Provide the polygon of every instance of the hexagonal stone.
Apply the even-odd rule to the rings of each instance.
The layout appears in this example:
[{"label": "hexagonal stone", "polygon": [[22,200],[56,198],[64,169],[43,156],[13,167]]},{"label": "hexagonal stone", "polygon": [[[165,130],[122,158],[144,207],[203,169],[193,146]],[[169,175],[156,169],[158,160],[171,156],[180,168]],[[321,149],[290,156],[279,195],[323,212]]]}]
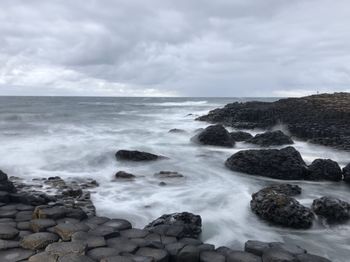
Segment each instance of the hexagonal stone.
[{"label": "hexagonal stone", "polygon": [[0,218],[15,218],[15,217],[18,212],[17,210],[1,210],[0,214]]},{"label": "hexagonal stone", "polygon": [[149,257],[153,258],[155,262],[168,262],[169,258],[167,251],[161,249],[157,249],[144,247],[142,248],[140,248],[136,253],[136,255],[141,256]]},{"label": "hexagonal stone", "polygon": [[253,254],[242,251],[233,251],[227,255],[227,262],[235,262],[239,261],[246,262],[262,262],[261,258]]},{"label": "hexagonal stone", "polygon": [[180,251],[185,245],[184,243],[176,242],[174,243],[172,243],[165,246],[165,248],[169,254],[171,259],[175,258]]},{"label": "hexagonal stone", "polygon": [[198,248],[200,252],[209,251],[213,251],[215,250],[215,246],[210,244],[201,244],[203,245],[199,245]]},{"label": "hexagonal stone", "polygon": [[87,232],[76,232],[71,237],[73,242],[80,241],[86,244],[88,249],[96,248],[99,247],[103,247],[107,245],[106,241],[103,237],[92,235]]},{"label": "hexagonal stone", "polygon": [[131,238],[143,238],[145,237],[150,233],[146,230],[139,229],[135,228],[131,228],[133,229],[123,230],[125,231],[120,231],[120,235],[124,237]]},{"label": "hexagonal stone", "polygon": [[40,207],[36,207],[34,211],[33,217],[38,219],[40,218],[44,218],[59,219],[65,217],[66,213],[66,209],[63,207],[48,207],[44,208],[39,206]]},{"label": "hexagonal stone", "polygon": [[258,241],[248,240],[245,244],[245,248],[243,249],[247,252],[254,254],[258,256],[262,256],[264,250],[265,250],[271,247],[270,246],[269,243]]},{"label": "hexagonal stone", "polygon": [[96,228],[89,231],[90,234],[103,237],[106,239],[108,239],[114,237],[118,237],[120,234],[118,230],[112,227],[103,225],[100,225],[96,227]]},{"label": "hexagonal stone", "polygon": [[202,244],[202,241],[198,240],[199,239],[189,238],[182,238],[178,241],[187,245],[189,245],[198,246]]},{"label": "hexagonal stone", "polygon": [[298,262],[298,260],[295,256],[290,253],[285,251],[278,248],[272,248],[265,250],[263,254],[262,259],[265,262],[277,262],[281,261],[286,262]]},{"label": "hexagonal stone", "polygon": [[59,224],[54,227],[54,231],[63,239],[61,240],[67,241],[71,240],[71,236],[75,233],[81,231],[87,232],[90,228],[86,225],[82,223],[73,224],[69,223],[65,223],[63,224]]},{"label": "hexagonal stone", "polygon": [[19,247],[19,242],[17,241],[1,240],[0,241],[0,250],[4,250],[8,249],[15,248]]},{"label": "hexagonal stone", "polygon": [[19,233],[19,231],[13,227],[10,226],[5,224],[1,224],[0,227],[0,239],[9,240],[13,239],[17,237]]},{"label": "hexagonal stone", "polygon": [[18,228],[16,229],[23,230],[31,230],[30,223],[31,222],[25,221],[23,222],[18,222],[16,226]]},{"label": "hexagonal stone", "polygon": [[34,219],[29,222],[30,224],[30,228],[31,228],[33,232],[41,232],[46,231],[47,228],[52,227],[56,225],[56,221],[52,219]]},{"label": "hexagonal stone", "polygon": [[129,221],[122,219],[112,219],[103,224],[106,226],[109,226],[114,228],[120,231],[123,230],[131,229],[132,227],[131,223]]},{"label": "hexagonal stone", "polygon": [[45,250],[45,251],[51,255],[62,256],[64,256],[70,254],[85,255],[86,250],[87,248],[86,244],[80,241],[75,241],[77,242],[59,242],[53,243],[47,246]]},{"label": "hexagonal stone", "polygon": [[95,261],[85,255],[69,254],[61,257],[60,256],[57,262],[93,262]]},{"label": "hexagonal stone", "polygon": [[26,236],[29,235],[33,234],[33,232],[28,230],[23,230],[19,231],[19,237],[18,235],[19,239],[21,239]]},{"label": "hexagonal stone", "polygon": [[83,221],[85,223],[89,224],[93,224],[100,225],[105,223],[109,221],[110,219],[106,217],[92,216],[94,217],[91,217]]},{"label": "hexagonal stone", "polygon": [[120,256],[114,256],[110,257],[101,259],[101,261],[99,262],[135,262],[135,260],[130,257]]},{"label": "hexagonal stone", "polygon": [[163,245],[166,245],[177,242],[177,239],[174,237],[167,236],[161,235],[161,241]]},{"label": "hexagonal stone", "polygon": [[44,232],[39,232],[41,233],[36,233],[25,236],[23,238],[20,242],[20,245],[24,248],[34,250],[38,250],[43,249],[50,244],[57,241],[59,239],[57,235],[52,233]]},{"label": "hexagonal stone", "polygon": [[93,259],[97,261],[100,261],[101,259],[113,256],[115,256],[119,255],[120,251],[114,248],[104,247],[100,248],[90,249],[92,250],[88,251],[87,256],[88,256]]},{"label": "hexagonal stone", "polygon": [[133,259],[134,262],[154,262],[154,259],[150,257],[146,257],[142,256],[132,255],[127,254],[124,256],[127,256]]},{"label": "hexagonal stone", "polygon": [[13,248],[15,249],[3,250],[5,251],[0,251],[0,254],[1,262],[11,262],[22,261],[27,259],[34,254],[34,252],[30,250],[26,250],[21,248]]},{"label": "hexagonal stone", "polygon": [[127,238],[123,237],[118,237],[116,238],[112,238],[107,240],[107,245],[110,247],[118,249],[121,252],[133,253],[138,247],[138,245],[131,241]]},{"label": "hexagonal stone", "polygon": [[32,211],[34,210],[34,206],[23,204],[17,204],[16,207],[17,210],[20,211]]},{"label": "hexagonal stone", "polygon": [[28,221],[32,219],[32,217],[33,211],[21,211],[17,212],[17,213],[15,217],[15,221],[17,222]]},{"label": "hexagonal stone", "polygon": [[270,242],[270,247],[275,248],[277,248],[295,255],[302,254],[304,254],[308,252],[304,249],[296,245],[284,243],[278,242],[272,242],[271,244]]},{"label": "hexagonal stone", "polygon": [[28,261],[31,262],[57,262],[58,257],[54,255],[50,255],[50,254],[46,252],[42,252],[30,257]]},{"label": "hexagonal stone", "polygon": [[219,262],[225,262],[226,260],[225,256],[222,255],[213,251],[205,251],[200,253],[200,262],[214,262],[212,261]]},{"label": "hexagonal stone", "polygon": [[198,247],[192,245],[188,245],[181,249],[177,256],[177,259],[180,261],[186,262],[199,261],[200,254],[199,251]]},{"label": "hexagonal stone", "polygon": [[233,250],[227,247],[223,246],[219,247],[215,250],[216,252],[221,254],[225,256],[226,256],[230,253],[234,251]]},{"label": "hexagonal stone", "polygon": [[297,255],[297,258],[299,262],[331,262],[331,260],[329,260],[326,258],[310,254],[299,254],[301,255]]}]

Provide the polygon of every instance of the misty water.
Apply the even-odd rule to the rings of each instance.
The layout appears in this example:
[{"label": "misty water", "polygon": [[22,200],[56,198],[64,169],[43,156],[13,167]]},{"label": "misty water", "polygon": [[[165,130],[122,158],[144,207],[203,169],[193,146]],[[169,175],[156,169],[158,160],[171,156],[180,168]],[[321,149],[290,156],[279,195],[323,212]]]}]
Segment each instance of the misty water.
[{"label": "misty water", "polygon": [[[93,190],[92,196],[98,215],[128,219],[137,227],[142,227],[152,220],[166,213],[186,211],[201,215],[203,222],[202,240],[217,245],[224,245],[241,250],[245,241],[252,239],[267,241],[283,241],[300,245],[313,253],[330,258],[334,261],[347,261],[350,250],[350,223],[329,226],[321,221],[316,221],[310,230],[294,230],[270,225],[256,217],[251,211],[249,205],[252,193],[273,182],[284,182],[233,172],[225,168],[224,161],[231,155],[239,150],[256,147],[243,143],[237,143],[233,149],[197,145],[189,141],[197,129],[206,127],[208,123],[193,120],[198,116],[204,114],[210,110],[234,101],[244,101],[248,99],[224,98],[70,98],[0,97],[0,169],[11,175],[20,177],[29,182],[32,178],[58,176],[65,179],[92,178],[97,180],[100,186]],[[306,206],[310,206],[313,199],[326,195],[334,196],[344,200],[350,201],[350,187],[340,182],[314,182],[294,181],[303,188],[303,193],[296,198]],[[305,161],[310,164],[315,158],[330,158],[336,161],[342,166],[350,162],[350,153],[319,146],[296,140],[294,145],[301,153]],[[117,162],[113,154],[120,149],[137,149],[167,156],[169,159],[146,163]],[[152,175],[163,170],[180,172],[186,178],[178,179],[160,180]],[[121,182],[113,179],[115,173],[122,170],[138,175],[135,181]],[[184,129],[185,133],[168,133],[171,128]],[[264,130],[250,130],[253,135]],[[159,186],[160,181],[166,182],[167,186]]]}]

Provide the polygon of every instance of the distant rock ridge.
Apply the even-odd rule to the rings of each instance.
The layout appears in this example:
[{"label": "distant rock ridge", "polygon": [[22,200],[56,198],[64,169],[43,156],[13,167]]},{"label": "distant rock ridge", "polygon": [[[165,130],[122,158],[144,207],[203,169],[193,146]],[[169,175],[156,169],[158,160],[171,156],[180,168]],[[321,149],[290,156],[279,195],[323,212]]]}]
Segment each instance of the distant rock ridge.
[{"label": "distant rock ridge", "polygon": [[231,127],[251,129],[256,128],[270,128],[278,124],[284,123],[292,135],[310,141],[310,142],[345,150],[350,150],[350,93],[335,93],[333,94],[323,94],[308,96],[300,98],[291,98],[281,99],[275,102],[260,102],[256,101],[241,103],[237,102],[228,104],[224,107],[210,111],[207,115],[201,116],[197,120],[223,124]]}]

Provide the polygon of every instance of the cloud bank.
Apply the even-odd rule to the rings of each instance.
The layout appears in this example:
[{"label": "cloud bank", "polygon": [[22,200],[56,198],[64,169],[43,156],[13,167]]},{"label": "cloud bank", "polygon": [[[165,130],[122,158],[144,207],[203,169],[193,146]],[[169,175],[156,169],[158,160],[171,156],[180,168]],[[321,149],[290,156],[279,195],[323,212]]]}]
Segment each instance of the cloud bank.
[{"label": "cloud bank", "polygon": [[108,96],[297,96],[319,92],[350,91],[350,0],[263,0],[176,0],[76,0],[72,1],[52,0],[0,0],[0,95],[75,95]]}]

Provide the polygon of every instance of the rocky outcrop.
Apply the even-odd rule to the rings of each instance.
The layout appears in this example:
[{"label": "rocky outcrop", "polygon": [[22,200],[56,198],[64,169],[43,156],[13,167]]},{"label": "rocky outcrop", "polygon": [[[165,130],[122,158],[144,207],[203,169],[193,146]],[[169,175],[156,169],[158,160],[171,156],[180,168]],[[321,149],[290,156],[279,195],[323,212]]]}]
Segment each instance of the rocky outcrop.
[{"label": "rocky outcrop", "polygon": [[316,159],[309,165],[308,170],[308,174],[305,179],[312,180],[323,180],[338,181],[342,180],[342,171],[338,163],[329,159]]},{"label": "rocky outcrop", "polygon": [[16,191],[16,190],[12,182],[8,180],[8,175],[0,170],[0,191],[3,191],[11,193],[15,193]]},{"label": "rocky outcrop", "polygon": [[233,147],[234,145],[234,141],[232,140],[230,135],[228,131],[221,125],[211,125],[213,126],[209,126],[202,131],[191,139],[192,141],[197,142],[204,145],[220,146],[225,147]]},{"label": "rocky outcrop", "polygon": [[232,103],[227,105],[223,108],[210,111],[208,115],[197,118],[197,120],[206,121],[213,123],[219,123],[237,128],[245,128],[249,129],[256,128],[270,128],[281,123],[286,126],[292,135],[319,144],[335,147],[341,149],[350,150],[350,93],[335,93],[333,94],[325,94],[315,95],[299,98],[293,98],[281,99],[275,102],[260,102]]},{"label": "rocky outcrop", "polygon": [[292,139],[281,131],[277,130],[278,131],[270,131],[260,134],[258,134],[252,138],[246,141],[249,143],[255,144],[264,147],[274,146],[289,145],[294,143]]},{"label": "rocky outcrop", "polygon": [[287,147],[282,149],[248,150],[239,151],[226,160],[225,165],[231,170],[245,173],[253,175],[258,175],[273,178],[288,180],[304,179],[307,172],[307,167],[299,152],[292,147]]},{"label": "rocky outcrop", "polygon": [[322,197],[314,200],[312,206],[312,210],[318,215],[325,218],[327,221],[332,223],[337,222],[342,222],[346,220],[350,219],[350,204],[346,202],[336,198],[330,197]]},{"label": "rocky outcrop", "polygon": [[281,193],[285,190],[284,188],[272,187],[265,188],[252,195],[252,199],[250,205],[253,212],[263,219],[277,225],[294,228],[311,228],[314,216],[310,209],[303,206],[296,200],[288,195],[292,193],[293,194],[299,192],[299,189],[295,190],[290,186],[282,186],[289,188],[288,193],[288,194]]},{"label": "rocky outcrop", "polygon": [[342,169],[344,180],[345,182],[350,183],[350,163],[348,164]]},{"label": "rocky outcrop", "polygon": [[117,160],[137,161],[153,161],[163,157],[161,156],[146,152],[139,151],[123,150],[119,150],[115,155]]},{"label": "rocky outcrop", "polygon": [[236,132],[231,132],[230,135],[232,140],[236,142],[246,141],[252,138],[253,137],[250,133],[241,131],[234,131]]}]

